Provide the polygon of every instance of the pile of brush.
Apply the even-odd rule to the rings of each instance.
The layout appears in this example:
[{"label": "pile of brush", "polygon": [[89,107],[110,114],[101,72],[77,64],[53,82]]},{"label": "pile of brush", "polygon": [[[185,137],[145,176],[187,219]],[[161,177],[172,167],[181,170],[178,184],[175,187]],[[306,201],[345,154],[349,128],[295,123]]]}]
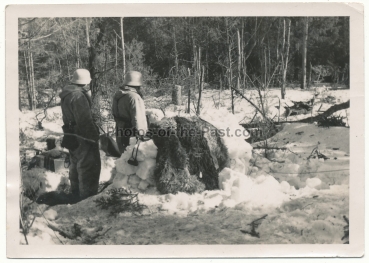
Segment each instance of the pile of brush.
[{"label": "pile of brush", "polygon": [[327,128],[336,126],[341,127],[346,127],[346,123],[343,121],[344,117],[340,116],[331,116],[327,117],[323,117],[318,120],[318,126],[323,127],[327,127]]},{"label": "pile of brush", "polygon": [[289,116],[311,113],[311,111],[313,107],[315,101],[315,97],[312,98],[312,99],[306,102],[298,101],[300,102],[291,101],[293,104],[293,106],[288,107],[290,106],[285,107],[286,111],[286,118]]}]

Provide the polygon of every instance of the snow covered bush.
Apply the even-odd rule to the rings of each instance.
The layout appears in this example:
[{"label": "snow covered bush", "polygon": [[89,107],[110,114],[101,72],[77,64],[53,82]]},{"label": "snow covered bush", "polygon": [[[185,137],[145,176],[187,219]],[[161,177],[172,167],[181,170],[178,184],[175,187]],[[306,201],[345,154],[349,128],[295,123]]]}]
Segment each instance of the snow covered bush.
[{"label": "snow covered bush", "polygon": [[[158,147],[158,151],[157,166],[155,170],[155,175],[156,185],[161,193],[176,193],[182,191],[191,193],[204,191],[202,190],[212,190],[218,188],[218,172],[229,165],[229,158],[228,151],[216,127],[196,116],[190,117],[181,117],[177,116],[158,123],[155,127],[156,134],[153,137],[153,141]],[[159,136],[159,131],[167,131],[170,136]],[[174,124],[168,127],[167,122]]]}]

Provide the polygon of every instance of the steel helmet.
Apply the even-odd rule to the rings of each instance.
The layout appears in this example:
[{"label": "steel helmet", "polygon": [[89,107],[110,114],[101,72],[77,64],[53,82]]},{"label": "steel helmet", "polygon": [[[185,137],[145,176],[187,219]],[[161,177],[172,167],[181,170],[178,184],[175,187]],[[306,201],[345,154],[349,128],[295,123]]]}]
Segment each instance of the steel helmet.
[{"label": "steel helmet", "polygon": [[143,82],[142,81],[142,74],[139,72],[135,71],[131,71],[127,73],[126,74],[124,80],[124,85],[126,86],[130,86],[137,87],[142,86]]},{"label": "steel helmet", "polygon": [[83,84],[85,85],[90,83],[91,82],[91,78],[90,73],[88,70],[84,69],[78,69],[74,72],[73,77],[71,82],[75,84]]}]

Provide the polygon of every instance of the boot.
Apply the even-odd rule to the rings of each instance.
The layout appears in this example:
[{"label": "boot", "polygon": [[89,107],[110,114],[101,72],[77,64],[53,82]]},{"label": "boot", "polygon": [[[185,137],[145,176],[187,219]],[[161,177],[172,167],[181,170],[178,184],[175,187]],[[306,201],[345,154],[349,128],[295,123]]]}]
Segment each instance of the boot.
[{"label": "boot", "polygon": [[79,195],[73,194],[74,193],[67,194],[63,192],[52,191],[52,192],[43,193],[37,198],[36,203],[41,204],[45,204],[51,206],[63,204],[74,204],[80,201],[80,199]]}]

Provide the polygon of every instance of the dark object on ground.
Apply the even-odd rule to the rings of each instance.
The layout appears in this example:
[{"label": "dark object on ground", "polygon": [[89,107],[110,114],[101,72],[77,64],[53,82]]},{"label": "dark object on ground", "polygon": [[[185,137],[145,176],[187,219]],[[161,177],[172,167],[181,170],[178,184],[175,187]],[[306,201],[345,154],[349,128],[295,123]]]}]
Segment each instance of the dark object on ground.
[{"label": "dark object on ground", "polygon": [[56,158],[52,157],[49,153],[42,153],[42,155],[36,155],[37,166],[41,167],[56,173],[65,171],[69,166],[69,153],[64,152],[60,155],[65,157]]},{"label": "dark object on ground", "polygon": [[251,226],[251,231],[241,230],[240,231],[245,234],[248,234],[254,237],[260,238],[260,233],[256,232],[256,230],[260,225],[263,222],[261,221],[267,217],[267,215],[264,215],[264,216],[253,221],[247,226]]},{"label": "dark object on ground", "polygon": [[107,182],[103,182],[99,183],[98,193],[100,193],[105,190],[108,186],[112,184],[112,182],[110,181],[105,181]]},{"label": "dark object on ground", "polygon": [[37,198],[36,203],[41,204],[45,204],[51,206],[63,204],[74,204],[80,201],[80,197],[72,194],[67,194],[63,192],[52,191],[52,192],[43,193]]},{"label": "dark object on ground", "polygon": [[51,150],[55,148],[56,146],[56,139],[52,137],[50,137],[46,139],[47,146],[47,150]]},{"label": "dark object on ground", "polygon": [[327,127],[327,128],[335,126],[342,127],[346,127],[346,123],[344,122],[343,121],[344,117],[338,116],[333,116],[327,117],[323,116],[322,118],[317,121],[319,127]]},{"label": "dark object on ground", "polygon": [[100,146],[101,150],[105,152],[106,154],[107,155],[115,157],[120,157],[121,155],[117,144],[113,138],[110,135],[106,134],[102,134],[99,139],[100,141]]},{"label": "dark object on ground", "polygon": [[280,125],[276,125],[272,123],[266,122],[254,122],[256,123],[241,124],[239,124],[249,132],[250,136],[246,141],[249,143],[253,143],[266,140],[267,139],[273,136],[281,130],[281,126]]},{"label": "dark object on ground", "polygon": [[[154,174],[157,188],[162,194],[182,192],[192,193],[201,192],[205,190],[219,189],[218,180],[219,172],[224,168],[229,166],[229,158],[228,151],[217,129],[209,123],[196,116],[190,117],[178,117],[164,119],[156,124],[152,124],[150,128],[158,131],[153,136],[153,140],[158,148],[157,161],[157,165]],[[167,133],[167,136],[157,136],[161,133]],[[203,132],[206,128],[207,132]]]},{"label": "dark object on ground", "polygon": [[132,154],[127,163],[134,166],[138,166],[137,156],[139,147],[140,147],[140,143],[143,142],[150,140],[152,139],[146,136],[139,136],[141,137],[137,138],[137,148],[135,148],[132,150]]},{"label": "dark object on ground", "polygon": [[336,102],[336,98],[332,96],[328,95],[327,97],[321,99],[321,103],[322,102],[330,104],[335,104]]},{"label": "dark object on ground", "polygon": [[349,101],[340,104],[336,104],[330,107],[329,109],[322,113],[318,115],[313,117],[309,117],[301,120],[295,121],[293,122],[297,122],[312,123],[318,121],[324,117],[327,117],[331,115],[335,112],[341,110],[346,109],[350,107],[350,100],[347,100]]},{"label": "dark object on ground", "polygon": [[310,159],[310,158],[314,159],[318,158],[319,159],[325,159],[323,160],[331,159],[329,158],[323,154],[321,153],[320,152],[317,148],[314,148],[311,153],[309,157],[306,159]]},{"label": "dark object on ground", "polygon": [[315,98],[312,99],[306,102],[299,101],[299,102],[292,101],[294,105],[290,107],[285,107],[286,111],[285,117],[297,115],[310,113],[312,109],[314,102],[314,100]]},{"label": "dark object on ground", "polygon": [[140,142],[140,140],[137,140],[137,144],[135,145],[137,145],[136,152],[133,148],[130,159],[126,162],[129,162],[127,163],[133,166],[138,166],[137,156],[139,148]]},{"label": "dark object on ground", "polygon": [[138,161],[135,159],[130,159],[126,162],[129,162],[127,163],[133,166],[138,166]]},{"label": "dark object on ground", "polygon": [[36,167],[38,162],[38,158],[37,155],[33,157],[29,163],[28,166],[27,170],[31,170],[32,168]]},{"label": "dark object on ground", "polygon": [[344,236],[340,239],[343,240],[348,240],[343,244],[349,244],[349,219],[344,215],[343,217],[345,221],[348,224],[343,228],[344,230]]}]

